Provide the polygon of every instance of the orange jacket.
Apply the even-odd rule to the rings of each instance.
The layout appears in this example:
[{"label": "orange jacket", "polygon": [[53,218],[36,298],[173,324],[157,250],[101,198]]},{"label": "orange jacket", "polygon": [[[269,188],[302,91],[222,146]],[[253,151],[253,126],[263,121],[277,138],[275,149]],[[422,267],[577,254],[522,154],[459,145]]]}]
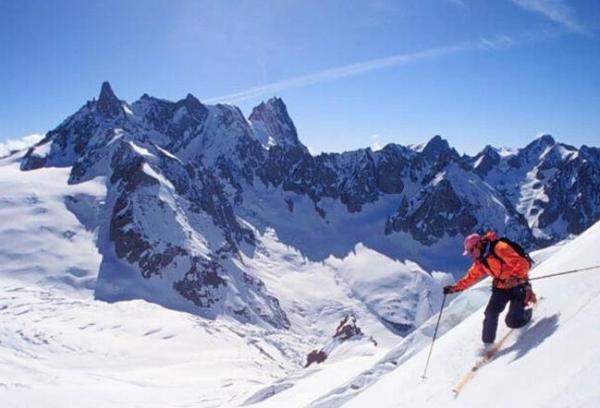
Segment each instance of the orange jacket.
[{"label": "orange jacket", "polygon": [[494,287],[506,289],[514,287],[527,280],[530,267],[529,262],[518,254],[509,244],[501,241],[496,243],[493,251],[497,256],[490,254],[487,258],[488,267],[480,260],[475,260],[463,278],[456,282],[453,286],[455,290],[460,291],[465,289],[473,285],[486,274],[494,278],[493,285]]}]

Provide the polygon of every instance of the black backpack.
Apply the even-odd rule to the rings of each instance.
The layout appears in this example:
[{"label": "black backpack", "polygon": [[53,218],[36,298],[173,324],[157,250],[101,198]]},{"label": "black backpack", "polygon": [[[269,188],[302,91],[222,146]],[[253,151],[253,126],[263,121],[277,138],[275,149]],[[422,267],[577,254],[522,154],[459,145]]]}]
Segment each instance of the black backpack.
[{"label": "black backpack", "polygon": [[[500,261],[502,263],[506,263],[500,256],[496,254],[495,250],[495,246],[500,242],[506,243],[520,256],[528,261],[530,269],[535,262],[530,256],[528,252],[519,244],[505,237],[503,237],[490,242],[490,254]],[[483,262],[487,265],[486,260]]]}]

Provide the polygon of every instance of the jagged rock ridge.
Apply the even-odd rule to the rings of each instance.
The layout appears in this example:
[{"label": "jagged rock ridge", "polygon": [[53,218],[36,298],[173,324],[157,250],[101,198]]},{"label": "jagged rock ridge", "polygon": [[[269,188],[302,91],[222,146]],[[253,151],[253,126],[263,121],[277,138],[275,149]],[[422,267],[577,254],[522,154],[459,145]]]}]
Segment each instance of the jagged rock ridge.
[{"label": "jagged rock ridge", "polygon": [[[103,83],[98,100],[89,101],[27,152],[20,166],[25,171],[47,166],[71,167],[70,183],[80,183],[102,175],[107,179],[106,222],[100,225],[98,246],[103,257],[96,294],[100,299],[113,300],[139,297],[210,317],[226,313],[244,321],[289,328],[288,317],[260,279],[243,271],[240,254],[257,246],[257,220],[279,229],[281,221],[271,218],[268,209],[256,209],[251,203],[256,194],[269,194],[269,201],[279,201],[291,218],[298,217],[293,230],[309,236],[305,203],[309,202],[322,234],[335,234],[333,225],[346,225],[359,215],[369,219],[369,230],[356,230],[351,242],[373,240],[373,231],[387,243],[380,248],[394,258],[408,255],[395,251],[407,242],[389,244],[398,236],[428,248],[457,241],[473,230],[492,228],[530,247],[542,246],[581,232],[600,217],[600,150],[585,146],[579,149],[555,142],[550,136],[543,136],[521,150],[509,152],[488,146],[475,157],[461,156],[437,135],[420,149],[391,144],[376,152],[369,149],[313,156],[301,142],[283,101],[275,97],[257,106],[247,120],[238,108],[227,105],[204,105],[191,94],[176,103],[144,95],[131,105],[117,98],[108,83]],[[404,325],[406,318],[381,316],[386,323]],[[321,245],[321,254],[336,253]]]}]

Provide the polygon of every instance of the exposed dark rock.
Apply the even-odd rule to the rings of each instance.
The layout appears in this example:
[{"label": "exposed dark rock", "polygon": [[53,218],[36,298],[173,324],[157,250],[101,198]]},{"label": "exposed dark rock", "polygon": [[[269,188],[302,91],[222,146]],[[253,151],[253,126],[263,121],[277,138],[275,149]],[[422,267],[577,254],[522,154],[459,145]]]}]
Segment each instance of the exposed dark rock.
[{"label": "exposed dark rock", "polygon": [[338,338],[343,341],[348,340],[355,337],[361,337],[364,335],[361,329],[357,326],[356,321],[356,317],[353,315],[346,315],[339,324],[333,336],[334,339]]},{"label": "exposed dark rock", "polygon": [[489,172],[491,170],[499,164],[501,159],[497,151],[492,147],[488,145],[481,153],[475,156],[474,160],[478,165],[473,169],[479,176],[485,177]]},{"label": "exposed dark rock", "polygon": [[35,154],[35,148],[31,147],[33,148],[29,148],[27,152],[23,158],[20,165],[20,169],[25,171],[28,170],[33,170],[45,167],[47,164],[47,157],[45,156],[42,157]]},{"label": "exposed dark rock", "polygon": [[[355,316],[351,314],[348,314],[341,320],[332,337],[332,342],[319,350],[312,350],[307,356],[307,360],[304,367],[306,368],[315,363],[319,364],[325,361],[328,357],[328,352],[330,353],[337,344],[349,341],[362,339],[366,337],[362,330],[357,324],[357,320]],[[369,340],[377,347],[377,343],[373,337],[369,337]]]},{"label": "exposed dark rock", "polygon": [[417,197],[415,205],[409,206],[406,200],[403,200],[396,214],[390,218],[386,224],[385,232],[389,234],[395,231],[409,232],[415,239],[427,245],[432,244],[445,235],[454,236],[458,234],[467,235],[476,226],[478,221],[475,215],[475,209],[469,203],[462,200],[452,187],[451,183],[444,179],[432,188],[425,190]]},{"label": "exposed dark rock", "polygon": [[122,107],[121,103],[114,93],[108,81],[104,81],[102,85],[101,90],[96,106],[99,113],[104,116],[110,118],[116,117],[122,115],[124,115],[124,111]]},{"label": "exposed dark rock", "polygon": [[424,156],[430,160],[434,161],[448,157],[453,157],[457,158],[458,156],[457,152],[449,146],[448,142],[440,136],[436,135],[426,144],[422,152]]},{"label": "exposed dark rock", "polygon": [[288,207],[289,212],[292,213],[293,213],[294,209],[294,204],[293,200],[289,199],[287,199],[285,200]]},{"label": "exposed dark rock", "polygon": [[226,286],[226,281],[220,276],[225,274],[221,265],[216,262],[202,259],[195,257],[192,261],[192,265],[189,271],[185,275],[183,279],[173,284],[175,290],[185,298],[191,301],[197,306],[201,308],[209,308],[222,300],[222,295],[219,291],[219,287]]},{"label": "exposed dark rock", "polygon": [[[266,144],[270,141],[276,145],[283,146],[290,146],[302,148],[303,150],[307,151],[305,147],[299,141],[296,128],[287,111],[287,108],[280,98],[271,98],[266,103],[264,102],[254,108],[249,119],[254,125],[261,143]],[[262,131],[266,134],[261,135]]]},{"label": "exposed dark rock", "polygon": [[[142,254],[149,252],[153,247],[152,243],[147,241],[141,232],[137,231],[133,228],[130,228],[135,221],[133,217],[133,212],[126,194],[122,194],[117,200],[114,206],[110,227],[110,239],[114,242],[116,254],[119,258],[125,259],[130,263],[143,263]],[[153,274],[159,273],[158,269],[155,268],[151,269],[142,269],[141,272],[143,277],[148,278]]]},{"label": "exposed dark rock", "polygon": [[315,363],[318,364],[324,362],[327,358],[328,357],[326,352],[322,350],[312,350],[307,356],[307,360],[305,365],[304,368],[308,368],[311,364]]},{"label": "exposed dark rock", "polygon": [[401,147],[394,145],[388,145],[379,152],[377,164],[376,165],[376,184],[383,194],[399,194],[403,191],[404,187],[403,179],[406,175],[407,162],[404,157],[403,152],[398,150]]},{"label": "exposed dark rock", "polygon": [[[579,149],[559,143],[546,134],[515,153],[503,152],[488,146],[477,157],[461,156],[440,136],[433,137],[422,149],[391,144],[376,152],[365,149],[340,154],[330,153],[313,156],[302,144],[284,103],[276,97],[256,107],[247,121],[238,108],[227,105],[205,106],[191,94],[174,103],[145,95],[131,106],[118,99],[108,83],[103,84],[98,100],[88,102],[26,153],[20,164],[23,171],[46,167],[71,167],[69,183],[77,184],[101,175],[107,179],[107,234],[115,248],[105,254],[134,266],[145,279],[159,279],[169,273],[174,290],[210,315],[226,296],[240,296],[232,313],[243,322],[262,320],[276,327],[289,327],[289,322],[277,299],[269,294],[263,282],[225,263],[232,258],[241,259],[240,252],[254,246],[257,239],[243,217],[245,195],[256,189],[275,190],[277,199],[285,201],[291,218],[300,213],[289,192],[309,198],[324,227],[335,217],[325,212],[330,199],[342,203],[348,213],[359,213],[377,201],[392,214],[380,214],[372,222],[386,234],[403,232],[424,245],[433,245],[445,237],[459,237],[492,225],[501,233],[533,249],[581,232],[600,219],[600,152],[585,145]],[[156,225],[146,222],[150,212],[173,230],[173,238],[162,235]],[[386,322],[400,332],[412,329],[401,324]],[[209,232],[217,237],[198,244]],[[519,190],[532,187],[533,196]],[[526,206],[518,201],[527,196]]]}]

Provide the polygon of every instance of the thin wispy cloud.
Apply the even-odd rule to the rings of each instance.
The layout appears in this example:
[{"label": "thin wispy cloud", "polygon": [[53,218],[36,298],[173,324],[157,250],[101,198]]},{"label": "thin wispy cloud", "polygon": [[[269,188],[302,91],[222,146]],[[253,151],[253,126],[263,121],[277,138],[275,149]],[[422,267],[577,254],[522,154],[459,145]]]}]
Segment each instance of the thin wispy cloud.
[{"label": "thin wispy cloud", "polygon": [[40,134],[33,134],[17,139],[10,139],[0,142],[0,158],[8,155],[12,152],[17,150],[21,150],[32,146],[38,142],[44,137]]},{"label": "thin wispy cloud", "polygon": [[428,49],[411,53],[399,54],[393,56],[365,61],[327,69],[309,74],[250,88],[246,90],[217,97],[206,99],[205,103],[232,103],[260,97],[267,94],[272,94],[286,89],[303,87],[319,83],[337,80],[391,67],[413,64],[418,62],[471,51],[484,50],[492,50],[510,47],[516,44],[516,40],[506,35],[499,35],[488,38],[481,38],[475,41],[465,42],[453,45]]},{"label": "thin wispy cloud", "polygon": [[447,0],[448,2],[461,7],[466,8],[467,6],[464,0]]},{"label": "thin wispy cloud", "polygon": [[586,27],[577,19],[575,11],[565,0],[511,0],[518,6],[526,10],[540,14],[554,22],[564,27],[570,31],[580,33],[586,33],[587,31]]}]

